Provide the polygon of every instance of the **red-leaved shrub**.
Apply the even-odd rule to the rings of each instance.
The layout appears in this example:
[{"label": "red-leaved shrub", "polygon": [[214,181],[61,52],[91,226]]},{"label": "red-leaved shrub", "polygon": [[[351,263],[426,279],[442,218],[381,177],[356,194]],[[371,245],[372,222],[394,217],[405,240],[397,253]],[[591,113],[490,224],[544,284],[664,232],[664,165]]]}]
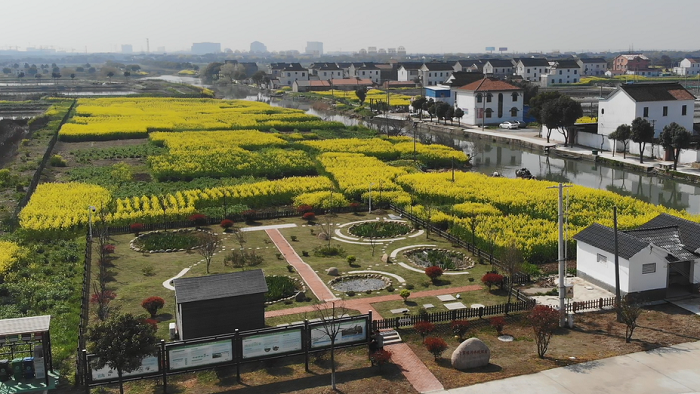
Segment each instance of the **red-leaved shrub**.
[{"label": "red-leaved shrub", "polygon": [[384,350],[378,350],[369,355],[373,365],[374,364],[380,366],[386,363],[390,362],[392,354],[390,351]]},{"label": "red-leaved shrub", "polygon": [[197,226],[202,226],[207,224],[207,219],[209,218],[205,215],[200,213],[196,213],[189,216],[188,219],[192,223]]},{"label": "red-leaved shrub", "polygon": [[103,248],[104,253],[109,254],[114,253],[115,251],[115,245],[111,244],[105,244]]},{"label": "red-leaved shrub", "polygon": [[528,322],[532,325],[536,338],[538,353],[539,358],[543,358],[548,348],[549,342],[553,333],[559,327],[559,311],[544,305],[536,305],[530,312],[528,316]]},{"label": "red-leaved shrub", "polygon": [[441,355],[448,347],[446,342],[442,338],[436,337],[428,337],[423,341],[426,347],[429,352],[434,355],[436,361]]},{"label": "red-leaved shrub", "polygon": [[349,204],[349,206],[353,212],[357,212],[361,206],[361,204],[357,202],[353,202]]},{"label": "red-leaved shrub", "polygon": [[481,279],[482,283],[487,286],[490,291],[492,287],[492,286],[496,285],[501,286],[503,282],[503,276],[499,274],[495,273],[486,273]]},{"label": "red-leaved shrub", "polygon": [[315,218],[315,213],[313,212],[307,212],[302,215],[302,217],[305,221],[306,220],[310,222],[314,220]]},{"label": "red-leaved shrub", "polygon": [[452,321],[451,326],[453,333],[458,337],[461,342],[463,339],[464,334],[466,334],[469,328],[469,321],[465,320],[456,320]]},{"label": "red-leaved shrub", "polygon": [[148,324],[152,326],[157,329],[157,325],[158,321],[156,319],[150,318],[146,318],[148,319],[144,319],[144,323]]},{"label": "red-leaved shrub", "polygon": [[225,230],[227,230],[234,226],[234,221],[229,219],[225,219],[221,221],[220,226]]},{"label": "red-leaved shrub", "polygon": [[150,313],[151,318],[155,318],[158,311],[160,309],[165,305],[165,301],[162,297],[153,296],[143,300],[141,305],[146,311]]},{"label": "red-leaved shrub", "polygon": [[145,227],[144,224],[140,223],[134,223],[129,226],[130,232],[134,233],[138,236],[139,233],[144,230]]},{"label": "red-leaved shrub", "polygon": [[432,267],[428,267],[425,269],[425,273],[434,283],[443,273],[443,269],[437,266],[430,266]]},{"label": "red-leaved shrub", "polygon": [[490,320],[490,325],[494,328],[495,328],[499,336],[502,332],[506,322],[504,318],[500,316],[495,316],[497,317],[492,317]]},{"label": "red-leaved shrub", "polygon": [[414,326],[414,328],[424,339],[427,334],[428,334],[435,330],[435,326],[434,324],[427,321],[419,321],[421,322],[417,322]]},{"label": "red-leaved shrub", "polygon": [[313,209],[314,208],[310,205],[306,204],[302,204],[297,207],[297,211],[302,214],[309,212],[311,212]]},{"label": "red-leaved shrub", "polygon": [[258,212],[252,209],[250,209],[242,212],[241,214],[246,222],[247,223],[253,222],[255,220],[257,213]]},{"label": "red-leaved shrub", "polygon": [[115,299],[117,295],[114,291],[106,290],[102,292],[94,292],[91,296],[90,302],[94,304],[101,304],[99,303],[105,304],[109,303],[111,300]]}]

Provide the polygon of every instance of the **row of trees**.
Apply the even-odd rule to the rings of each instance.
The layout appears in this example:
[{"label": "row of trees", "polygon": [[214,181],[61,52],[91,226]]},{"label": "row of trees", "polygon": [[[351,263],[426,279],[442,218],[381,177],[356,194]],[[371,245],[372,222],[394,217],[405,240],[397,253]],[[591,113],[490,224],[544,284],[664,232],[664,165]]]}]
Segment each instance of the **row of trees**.
[{"label": "row of trees", "polygon": [[[630,140],[638,144],[640,153],[640,163],[643,163],[643,153],[647,143],[653,144],[658,141],[653,137],[655,133],[654,128],[646,119],[638,117],[633,120],[631,125],[623,124],[617,127],[615,131],[609,135],[610,140],[619,141],[623,143],[623,157],[626,158],[627,147]],[[673,162],[673,169],[676,170],[681,149],[689,149],[692,137],[691,133],[682,126],[673,122],[664,127],[658,142],[663,148],[671,153]]]},{"label": "row of trees", "polygon": [[575,130],[574,126],[577,120],[584,115],[581,104],[571,98],[556,91],[550,92],[543,92],[530,99],[530,109],[529,114],[535,118],[539,123],[547,128],[547,142],[550,143],[551,134],[553,130],[557,130],[565,137],[565,147],[573,143]]},{"label": "row of trees", "polygon": [[457,118],[459,124],[461,124],[461,119],[464,115],[464,111],[460,108],[455,108],[447,103],[440,101],[435,102],[432,98],[428,99],[425,97],[420,97],[411,103],[411,105],[415,111],[419,113],[422,120],[423,110],[429,114],[431,121],[434,115],[438,120],[443,120],[446,125],[447,119],[452,123],[454,118]]}]

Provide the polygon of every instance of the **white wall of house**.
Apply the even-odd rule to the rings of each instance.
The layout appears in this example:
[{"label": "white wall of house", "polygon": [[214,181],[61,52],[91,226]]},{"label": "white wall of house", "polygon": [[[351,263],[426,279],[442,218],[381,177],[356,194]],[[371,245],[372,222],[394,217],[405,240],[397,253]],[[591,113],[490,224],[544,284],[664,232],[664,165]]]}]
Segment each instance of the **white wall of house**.
[{"label": "white wall of house", "polygon": [[318,76],[320,80],[337,79],[342,79],[343,77],[343,71],[341,70],[317,70],[315,74],[316,75]]},{"label": "white wall of house", "polygon": [[627,70],[626,73],[628,75],[636,75],[650,77],[660,76],[661,72],[659,69],[648,69],[646,70]]},{"label": "white wall of house", "polygon": [[[663,128],[673,122],[677,123],[690,131],[693,130],[694,100],[655,101],[653,102],[636,102],[627,95],[622,90],[606,100],[600,100],[598,112],[599,127],[598,134],[608,135],[613,132],[620,124],[630,124],[637,117],[644,117],[654,125],[655,132],[655,136],[659,137]],[[685,105],[685,115],[683,115],[683,108]]]},{"label": "white wall of house", "polygon": [[433,86],[437,85],[442,84],[451,76],[453,72],[452,70],[433,71],[423,70],[419,70],[419,74],[422,78],[424,86]]},{"label": "white wall of house", "polygon": [[292,83],[296,80],[309,80],[309,75],[308,71],[282,71],[278,77],[281,86],[292,86]]},{"label": "white wall of house", "polygon": [[[615,273],[614,254],[602,250],[581,242],[577,242],[577,271],[582,273],[615,289]],[[630,288],[629,271],[630,261],[619,257],[619,264],[620,288],[621,292],[626,293],[630,292]]]},{"label": "white wall of house", "polygon": [[[668,252],[651,244],[651,248],[644,248],[632,257],[629,262],[629,292],[639,292],[657,289],[662,289],[667,287],[668,271],[668,265],[664,257],[669,254]],[[643,268],[645,264],[655,264],[655,272],[643,273]]]},{"label": "white wall of house", "polygon": [[692,62],[686,58],[680,62],[678,67],[674,67],[673,72],[678,75],[685,76],[694,76],[700,74],[700,62]]},{"label": "white wall of house", "polygon": [[358,69],[357,68],[355,77],[356,76],[362,79],[370,79],[375,83],[379,83],[380,81],[380,71],[379,69],[373,70],[375,69],[369,70]]},{"label": "white wall of house", "polygon": [[520,76],[527,81],[532,81],[539,82],[542,74],[546,73],[546,67],[542,66],[530,67],[524,66],[519,62],[515,69],[515,74]]},{"label": "white wall of house", "polygon": [[398,71],[398,81],[414,81],[419,75],[419,71],[414,69],[412,69],[408,70],[402,67],[400,67]]},{"label": "white wall of house", "polygon": [[604,76],[607,69],[607,63],[604,62],[600,63],[586,63],[580,62],[582,75],[587,76]]},{"label": "white wall of house", "polygon": [[[465,114],[460,121],[467,124],[478,125],[482,124],[482,117],[477,116],[482,112],[488,113],[487,109],[491,109],[491,117],[486,116],[483,120],[484,124],[497,124],[507,120],[523,120],[523,99],[522,92],[518,92],[516,100],[513,100],[512,91],[500,92],[490,92],[492,94],[491,101],[486,97],[479,102],[474,91],[466,91],[457,89],[453,89],[453,96],[455,100],[455,107],[461,108]],[[503,113],[501,117],[498,116],[498,97],[499,93],[503,94]],[[511,111],[513,107],[517,108],[517,114],[512,116]]]},{"label": "white wall of house", "polygon": [[566,68],[564,69],[560,68],[558,69],[552,69],[546,74],[541,75],[541,82],[542,86],[551,86],[555,84],[567,84],[580,82],[580,78],[581,76],[578,68]]},{"label": "white wall of house", "polygon": [[510,76],[513,75],[514,69],[512,66],[504,67],[496,67],[492,66],[490,62],[488,62],[484,65],[483,72],[484,74],[488,74],[500,77]]}]

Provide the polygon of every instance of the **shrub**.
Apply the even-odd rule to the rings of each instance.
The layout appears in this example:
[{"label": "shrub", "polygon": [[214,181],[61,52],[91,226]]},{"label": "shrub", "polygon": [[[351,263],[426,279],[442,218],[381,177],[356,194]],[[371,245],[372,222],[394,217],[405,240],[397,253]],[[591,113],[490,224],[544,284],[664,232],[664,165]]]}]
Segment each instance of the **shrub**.
[{"label": "shrub", "polygon": [[220,226],[221,227],[225,230],[223,231],[228,231],[230,228],[234,226],[234,221],[229,219],[225,219],[221,221]]},{"label": "shrub", "polygon": [[348,264],[352,266],[356,261],[356,257],[353,255],[348,255],[346,258],[346,262],[347,260]]},{"label": "shrub", "polygon": [[394,287],[390,285],[391,286],[389,286],[385,289],[389,292],[394,292],[395,290],[395,288]]},{"label": "shrub", "polygon": [[302,256],[307,257],[309,256],[309,252],[305,250],[302,250]]},{"label": "shrub", "polygon": [[246,223],[250,223],[254,221],[256,217],[257,213],[255,210],[251,209],[250,209],[242,212],[241,213]]},{"label": "shrub", "polygon": [[412,284],[406,284],[405,288],[408,290],[413,290],[415,286]]},{"label": "shrub", "polygon": [[503,282],[503,276],[499,274],[495,273],[486,273],[481,279],[482,283],[487,286],[490,291],[492,287],[494,285],[496,285],[501,286]]},{"label": "shrub", "polygon": [[298,240],[298,237],[294,235],[292,235],[291,238],[292,241],[295,242]]},{"label": "shrub", "polygon": [[116,298],[117,295],[114,291],[106,290],[102,292],[95,292],[91,295],[90,302],[96,304],[103,303],[105,304],[112,300]]},{"label": "shrub", "polygon": [[454,320],[451,324],[451,328],[453,333],[457,336],[458,336],[459,340],[462,341],[464,336],[467,332],[469,328],[469,321],[465,320]]},{"label": "shrub", "polygon": [[349,296],[355,296],[356,293],[354,292],[356,291],[350,290],[346,292],[346,295]]},{"label": "shrub", "polygon": [[357,202],[353,202],[349,204],[349,206],[354,213],[358,212],[359,208],[360,208],[361,204]]},{"label": "shrub", "polygon": [[398,294],[403,298],[404,302],[406,302],[408,298],[411,294],[411,293],[408,289],[404,289]]},{"label": "shrub", "polygon": [[155,272],[154,267],[149,265],[142,268],[142,274],[145,276],[154,276],[155,274]]},{"label": "shrub", "polygon": [[265,279],[268,289],[268,290],[265,296],[267,302],[275,301],[292,296],[296,293],[296,284],[293,279],[285,276],[266,276]]},{"label": "shrub", "polygon": [[310,205],[306,204],[302,204],[297,207],[297,212],[304,214],[313,210],[313,207]]},{"label": "shrub", "polygon": [[115,245],[111,244],[107,244],[103,246],[103,250],[105,254],[106,253],[110,254],[115,252]]},{"label": "shrub", "polygon": [[315,218],[315,214],[312,212],[307,212],[302,215],[302,219],[307,220],[310,224]]},{"label": "shrub", "polygon": [[443,269],[437,266],[433,266],[431,267],[427,267],[425,270],[425,274],[430,278],[433,283],[437,283],[436,282],[438,279],[443,273]]},{"label": "shrub", "polygon": [[195,226],[202,226],[207,224],[207,220],[208,218],[206,215],[198,213],[194,213],[196,214],[193,214],[188,217],[188,221],[192,222]]},{"label": "shrub", "polygon": [[385,350],[381,349],[383,350],[378,350],[374,352],[370,355],[370,359],[373,365],[377,365],[380,366],[389,362],[390,362],[392,354],[390,351]]},{"label": "shrub", "polygon": [[292,273],[294,272],[294,268],[293,266],[288,264],[287,267],[288,272]]},{"label": "shrub", "polygon": [[554,331],[558,328],[559,318],[559,312],[551,307],[543,305],[537,305],[532,309],[528,315],[528,321],[532,326],[535,334],[535,338],[537,345],[538,357],[543,358],[548,348],[549,342]]},{"label": "shrub", "polygon": [[148,319],[144,319],[144,321],[145,323],[150,325],[157,329],[157,325],[158,321],[156,319],[150,318],[146,318]]},{"label": "shrub", "polygon": [[427,349],[434,357],[436,361],[447,348],[447,344],[442,338],[434,337],[429,337],[424,340],[424,343]]},{"label": "shrub", "polygon": [[372,294],[372,290],[370,289],[369,289],[364,292],[367,294]]},{"label": "shrub", "polygon": [[343,257],[346,256],[346,252],[341,246],[335,246],[325,245],[314,248],[313,252],[316,257],[330,257],[339,256]]},{"label": "shrub", "polygon": [[134,223],[129,226],[130,232],[134,233],[137,237],[138,236],[140,232],[144,230],[145,227],[144,224],[140,223]]},{"label": "shrub", "polygon": [[495,316],[497,317],[492,317],[490,320],[490,325],[494,328],[495,328],[498,334],[501,335],[506,322],[504,318],[500,316]]},{"label": "shrub", "polygon": [[147,298],[142,301],[141,306],[149,313],[151,318],[155,318],[158,311],[164,306],[165,302],[163,298],[155,296]]},{"label": "shrub", "polygon": [[424,339],[427,334],[428,334],[434,331],[435,330],[435,326],[434,324],[427,321],[419,321],[421,322],[417,322],[414,326],[414,328]]},{"label": "shrub", "polygon": [[66,162],[62,157],[62,156],[56,154],[51,157],[49,162],[52,167],[66,167],[67,163]]}]

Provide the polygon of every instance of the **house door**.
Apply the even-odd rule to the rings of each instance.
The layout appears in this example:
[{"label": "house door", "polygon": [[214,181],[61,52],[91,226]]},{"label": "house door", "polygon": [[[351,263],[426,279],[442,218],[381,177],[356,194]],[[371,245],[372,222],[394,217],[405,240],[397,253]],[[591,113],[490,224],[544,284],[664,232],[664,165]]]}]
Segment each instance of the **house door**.
[{"label": "house door", "polygon": [[692,290],[691,285],[690,271],[691,263],[688,261],[683,262],[669,263],[668,268],[667,297],[681,296],[687,294]]}]

